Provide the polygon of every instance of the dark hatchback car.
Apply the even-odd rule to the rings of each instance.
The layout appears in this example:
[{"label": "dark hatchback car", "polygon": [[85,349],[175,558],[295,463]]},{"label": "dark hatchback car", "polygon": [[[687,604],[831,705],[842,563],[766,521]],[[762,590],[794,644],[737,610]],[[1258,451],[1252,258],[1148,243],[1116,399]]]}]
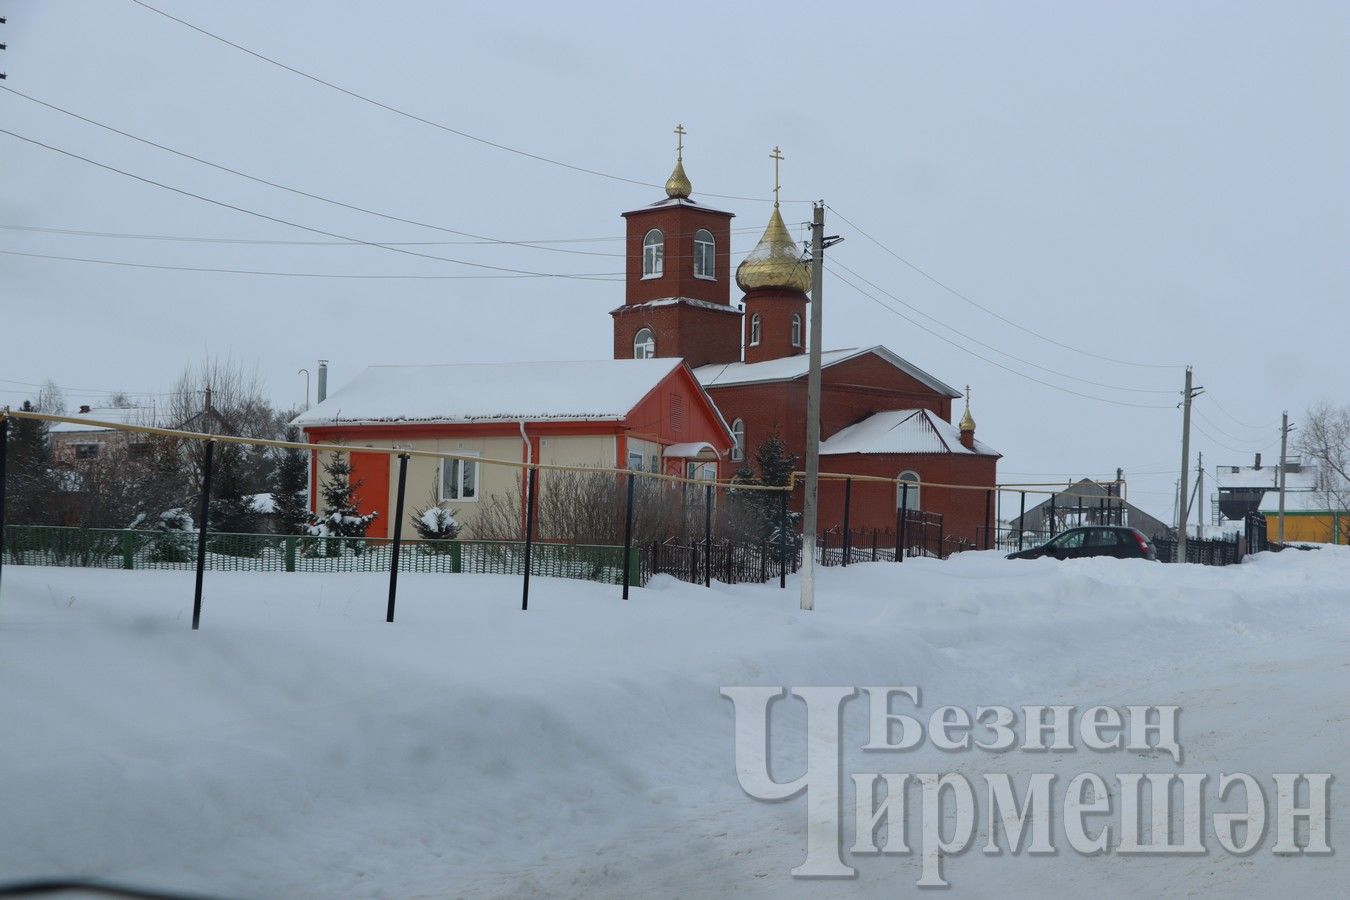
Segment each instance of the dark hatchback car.
[{"label": "dark hatchback car", "polygon": [[1076,528],[1063,532],[1040,546],[1009,554],[1007,559],[1032,559],[1046,556],[1062,560],[1089,557],[1140,558],[1151,560],[1157,560],[1156,549],[1143,533],[1134,528],[1094,526]]}]

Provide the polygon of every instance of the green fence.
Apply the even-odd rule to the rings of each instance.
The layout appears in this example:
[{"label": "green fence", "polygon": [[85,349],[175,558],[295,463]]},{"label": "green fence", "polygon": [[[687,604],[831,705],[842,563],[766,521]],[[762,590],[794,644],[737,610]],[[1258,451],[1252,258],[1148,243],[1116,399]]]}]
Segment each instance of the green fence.
[{"label": "green fence", "polygon": [[[36,526],[6,526],[2,537],[6,564],[128,569],[195,570],[196,561],[196,533]],[[214,571],[283,572],[389,572],[392,554],[392,540],[249,534],[208,533],[205,568]],[[399,572],[508,574],[523,575],[524,542],[501,541],[440,541],[404,540],[400,555]],[[535,542],[532,549],[531,574],[581,579],[620,584],[623,571],[623,547]],[[638,584],[639,565],[635,549],[631,563],[631,583]]]}]

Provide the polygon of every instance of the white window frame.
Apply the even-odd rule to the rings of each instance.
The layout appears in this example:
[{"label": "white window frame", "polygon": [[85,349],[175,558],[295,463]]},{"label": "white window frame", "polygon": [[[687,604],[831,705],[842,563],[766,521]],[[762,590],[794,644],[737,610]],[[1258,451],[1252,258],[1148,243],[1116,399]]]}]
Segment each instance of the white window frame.
[{"label": "white window frame", "polygon": [[[477,502],[481,499],[482,489],[480,467],[476,459],[441,459],[438,471],[438,499],[442,502]],[[448,468],[457,467],[459,471],[458,483],[454,487],[454,491],[447,491],[446,477]],[[471,471],[474,494],[470,497],[463,496],[465,477]],[[470,451],[455,451],[459,457],[479,457],[481,453]]]},{"label": "white window frame", "polygon": [[[653,329],[644,326],[635,334],[633,344],[633,359],[650,359],[656,357],[656,343]],[[646,337],[644,341],[643,337],[644,333]]]},{"label": "white window frame", "polygon": [[659,229],[652,229],[644,235],[642,253],[642,280],[662,278],[664,266],[664,233]]},{"label": "white window frame", "polygon": [[750,326],[750,335],[749,346],[757,346],[761,342],[762,330],[762,325],[760,313],[755,313],[751,315]]},{"label": "white window frame", "polygon": [[738,418],[734,420],[731,426],[731,430],[734,441],[730,457],[732,461],[743,461],[745,458],[745,430],[744,421]]},{"label": "white window frame", "polygon": [[[78,461],[91,461],[101,458],[103,443],[99,442],[82,441],[72,443],[73,453],[73,458]],[[89,455],[81,455],[87,452]]]},{"label": "white window frame", "polygon": [[[897,481],[904,481],[911,482],[907,495],[908,503],[907,508],[916,511],[921,510],[920,498],[921,490],[921,485],[917,483],[921,481],[919,474],[912,470],[906,470],[897,477]],[[897,483],[896,488],[896,509],[899,510],[906,493],[901,484]]]},{"label": "white window frame", "polygon": [[791,330],[791,345],[794,347],[802,347],[802,318],[800,314],[794,313],[792,317]]},{"label": "white window frame", "polygon": [[695,278],[706,280],[715,280],[716,276],[716,245],[715,238],[708,229],[699,229],[695,234],[693,244],[693,272]]},{"label": "white window frame", "polygon": [[686,462],[686,477],[694,481],[714,483],[717,481],[717,462],[690,460]]},{"label": "white window frame", "polygon": [[631,471],[643,471],[646,459],[642,451],[627,450],[627,468]]}]

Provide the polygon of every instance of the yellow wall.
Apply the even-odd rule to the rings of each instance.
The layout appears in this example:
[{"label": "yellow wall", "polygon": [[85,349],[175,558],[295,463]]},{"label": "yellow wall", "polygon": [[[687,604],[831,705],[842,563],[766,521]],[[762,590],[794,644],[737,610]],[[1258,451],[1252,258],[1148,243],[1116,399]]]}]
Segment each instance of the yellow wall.
[{"label": "yellow wall", "polygon": [[[1341,515],[1337,523],[1337,517],[1330,513],[1302,514],[1285,513],[1284,540],[1290,542],[1347,543],[1347,530],[1350,526],[1350,515]],[[1268,538],[1272,541],[1278,540],[1278,514],[1266,514]]]}]

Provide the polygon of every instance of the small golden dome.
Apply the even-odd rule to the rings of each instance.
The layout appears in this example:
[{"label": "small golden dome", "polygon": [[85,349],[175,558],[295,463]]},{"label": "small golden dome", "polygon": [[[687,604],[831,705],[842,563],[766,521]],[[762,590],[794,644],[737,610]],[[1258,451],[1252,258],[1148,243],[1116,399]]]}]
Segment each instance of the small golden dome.
[{"label": "small golden dome", "polygon": [[691,183],[686,174],[681,160],[677,159],[675,167],[665,186],[665,190],[669,198],[676,199],[686,199],[690,196],[692,189]]},{"label": "small golden dome", "polygon": [[776,205],[765,231],[757,246],[742,260],[737,269],[736,278],[738,286],[745,292],[763,289],[781,289],[805,292],[810,290],[812,278],[810,264],[802,262],[800,252],[791,237]]},{"label": "small golden dome", "polygon": [[966,391],[966,395],[965,412],[959,424],[959,431],[963,433],[968,432],[974,432],[976,428],[976,424],[972,416],[970,409],[970,388],[967,384]]}]

